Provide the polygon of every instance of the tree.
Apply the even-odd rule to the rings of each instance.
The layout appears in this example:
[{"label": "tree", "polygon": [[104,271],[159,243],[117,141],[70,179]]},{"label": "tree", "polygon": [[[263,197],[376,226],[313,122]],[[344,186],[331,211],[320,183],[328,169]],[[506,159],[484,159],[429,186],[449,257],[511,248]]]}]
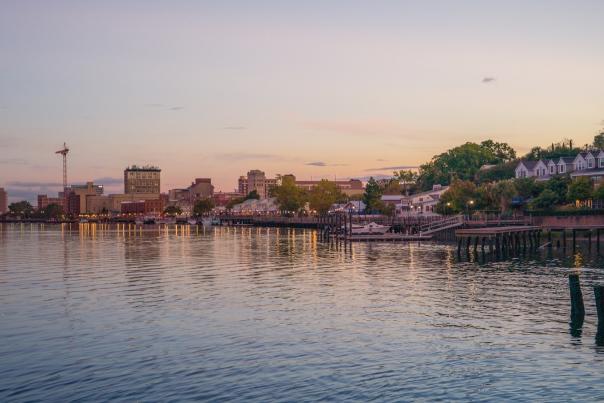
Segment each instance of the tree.
[{"label": "tree", "polygon": [[544,189],[536,198],[531,201],[530,207],[534,209],[546,209],[544,210],[550,209],[556,204],[558,199],[558,195],[549,189]]},{"label": "tree", "polygon": [[551,190],[556,196],[555,204],[562,204],[567,202],[568,187],[571,181],[569,175],[558,175],[553,177],[546,181],[544,185],[545,189]]},{"label": "tree", "polygon": [[547,159],[554,159],[562,157],[574,156],[583,150],[577,147],[573,147],[573,141],[570,139],[565,139],[560,142],[556,143],[552,143],[550,147],[544,148],[538,146],[531,149],[531,151],[524,156],[524,159],[532,160]]},{"label": "tree", "polygon": [[26,218],[29,218],[32,214],[34,210],[31,204],[27,201],[21,201],[12,203],[8,206],[9,214],[19,216]]},{"label": "tree", "polygon": [[444,153],[434,156],[431,161],[420,166],[420,171],[418,180],[418,184],[421,189],[426,190],[431,189],[434,184],[440,184],[445,185],[451,183],[455,179],[468,180],[472,180],[481,167],[486,164],[496,164],[508,161],[508,158],[515,156],[515,152],[506,143],[497,143],[487,140],[481,144],[486,144],[485,146],[470,142],[464,144],[453,148]]},{"label": "tree", "polygon": [[372,177],[370,177],[365,188],[365,191],[362,199],[365,204],[367,211],[378,211],[381,207],[381,201],[382,191],[379,185],[376,180]]},{"label": "tree", "polygon": [[340,202],[345,199],[345,195],[343,194],[335,183],[327,180],[321,180],[309,193],[309,200],[310,208],[317,211],[320,214],[326,214],[334,203]]},{"label": "tree", "polygon": [[59,205],[55,203],[51,203],[43,209],[39,211],[40,216],[45,219],[49,220],[50,219],[59,220],[63,215],[63,208]]},{"label": "tree", "polygon": [[306,195],[303,189],[299,188],[295,183],[295,180],[290,176],[284,176],[282,179],[281,185],[275,186],[272,191],[273,196],[276,197],[276,201],[279,207],[282,212],[291,212],[298,213],[299,211],[304,205],[306,201]]},{"label": "tree", "polygon": [[503,214],[509,211],[512,204],[512,200],[517,193],[516,189],[512,180],[506,180],[493,183],[488,182],[481,185],[477,188],[478,197],[476,205],[485,210],[495,211]]},{"label": "tree", "polygon": [[500,162],[508,162],[516,159],[516,153],[514,149],[506,143],[495,142],[489,139],[484,141],[480,143],[480,146],[485,149],[490,151]]},{"label": "tree", "polygon": [[437,212],[442,214],[463,213],[475,208],[480,207],[480,194],[477,189],[475,184],[471,181],[455,180],[446,192],[442,194],[436,207]]},{"label": "tree", "polygon": [[544,188],[544,186],[541,182],[537,182],[534,178],[519,178],[514,180],[514,185],[516,189],[517,195],[525,199],[526,199],[538,196]]},{"label": "tree", "polygon": [[515,169],[518,164],[517,160],[507,162],[495,165],[486,169],[481,169],[476,173],[475,177],[475,181],[479,184],[489,182],[501,181],[502,180],[511,179],[515,177]]},{"label": "tree", "polygon": [[604,185],[600,185],[597,189],[594,190],[593,195],[593,199],[598,200],[604,200]]},{"label": "tree", "polygon": [[581,200],[585,200],[590,198],[592,194],[592,183],[588,177],[579,177],[570,183],[568,187],[567,197],[569,201]]},{"label": "tree", "polygon": [[604,131],[602,131],[602,132],[595,136],[594,137],[593,144],[592,144],[594,148],[600,149],[604,149]]},{"label": "tree", "polygon": [[225,207],[227,210],[231,210],[233,207],[234,206],[243,202],[248,199],[245,198],[247,197],[236,197],[238,198],[233,198],[229,200],[225,206]]},{"label": "tree", "polygon": [[403,189],[404,194],[408,196],[409,194],[409,189],[417,185],[418,175],[416,172],[409,170],[401,170],[394,173],[394,177],[398,180],[401,185]]},{"label": "tree", "polygon": [[199,217],[211,212],[215,205],[213,200],[209,198],[204,198],[202,199],[197,201],[194,206],[193,211],[193,215],[197,217]]},{"label": "tree", "polygon": [[398,179],[394,178],[392,178],[383,186],[382,193],[383,194],[396,195],[400,195],[402,191],[401,185]]},{"label": "tree", "polygon": [[163,213],[168,216],[174,216],[179,215],[182,213],[182,209],[180,207],[176,206],[170,206],[166,207]]},{"label": "tree", "polygon": [[260,199],[260,195],[258,193],[256,189],[255,189],[250,192],[249,192],[245,198],[245,200],[254,199],[258,200]]}]

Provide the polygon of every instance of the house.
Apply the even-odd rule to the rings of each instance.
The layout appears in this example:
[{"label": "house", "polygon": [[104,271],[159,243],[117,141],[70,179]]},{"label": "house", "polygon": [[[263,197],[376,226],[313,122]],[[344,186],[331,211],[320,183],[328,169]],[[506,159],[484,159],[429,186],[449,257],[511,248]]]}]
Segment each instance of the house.
[{"label": "house", "polygon": [[571,179],[582,176],[588,176],[592,181],[599,182],[604,178],[604,150],[591,150],[578,153],[576,156],[561,157],[553,160],[543,160],[533,161],[523,160],[519,162],[515,170],[515,178],[536,178],[536,180],[547,180],[556,175],[570,174]]},{"label": "house", "polygon": [[538,162],[538,161],[523,160],[519,162],[519,163],[515,170],[515,178],[528,178],[536,176],[534,169]]},{"label": "house", "polygon": [[382,195],[381,200],[386,204],[394,205],[396,215],[431,215],[436,214],[434,211],[442,194],[448,190],[449,186],[434,185],[432,190],[414,194],[409,196],[401,195]]}]

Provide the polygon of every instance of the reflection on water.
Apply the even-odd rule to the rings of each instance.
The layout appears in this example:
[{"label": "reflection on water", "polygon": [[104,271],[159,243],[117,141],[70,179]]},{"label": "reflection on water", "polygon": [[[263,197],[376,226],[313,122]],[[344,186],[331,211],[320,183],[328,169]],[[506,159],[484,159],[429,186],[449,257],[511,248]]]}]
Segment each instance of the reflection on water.
[{"label": "reflection on water", "polygon": [[[349,244],[319,241],[315,230],[179,226],[142,228],[131,225],[0,225],[0,401],[53,400],[225,400],[410,400],[414,399],[477,400],[486,399],[595,400],[604,398],[603,351],[596,343],[597,320],[592,286],[604,282],[603,257],[579,251],[576,255],[552,249],[501,260],[482,254],[458,257],[454,245],[424,243],[395,244],[389,243]],[[586,316],[579,327],[571,318],[568,273],[580,273]]]}]

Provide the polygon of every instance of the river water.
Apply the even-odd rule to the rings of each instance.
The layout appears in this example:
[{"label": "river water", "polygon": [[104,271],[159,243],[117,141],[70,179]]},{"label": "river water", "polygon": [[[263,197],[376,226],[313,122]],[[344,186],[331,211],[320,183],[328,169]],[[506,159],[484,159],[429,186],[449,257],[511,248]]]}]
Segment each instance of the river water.
[{"label": "river water", "polygon": [[[251,401],[380,400],[528,400],[559,401],[604,399],[604,348],[595,343],[596,319],[592,285],[604,281],[604,264],[594,256],[531,255],[504,261],[458,258],[454,245],[427,243],[379,243],[347,245],[320,241],[313,230],[220,227],[207,230],[185,226],[156,229],[92,225],[56,226],[0,224],[0,401],[25,401],[122,400],[126,401],[239,400]],[[582,332],[569,332],[568,272],[580,272],[587,314]]]}]

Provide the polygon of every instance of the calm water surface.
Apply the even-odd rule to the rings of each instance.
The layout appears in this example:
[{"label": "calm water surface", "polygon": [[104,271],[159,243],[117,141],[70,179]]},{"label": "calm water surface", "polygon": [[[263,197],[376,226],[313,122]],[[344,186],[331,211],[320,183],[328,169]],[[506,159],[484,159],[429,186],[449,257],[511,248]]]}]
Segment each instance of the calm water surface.
[{"label": "calm water surface", "polygon": [[[149,401],[208,399],[212,400],[301,401],[322,400],[531,400],[556,401],[604,399],[604,350],[595,344],[596,317],[591,285],[604,281],[603,263],[590,257],[537,256],[500,262],[458,261],[453,246],[436,244],[356,244],[351,247],[318,241],[315,231],[224,227],[207,230],[184,227],[144,230],[86,225],[72,227],[0,224],[0,401],[140,400]],[[581,272],[587,314],[582,334],[570,335],[567,274],[575,269]]]}]

